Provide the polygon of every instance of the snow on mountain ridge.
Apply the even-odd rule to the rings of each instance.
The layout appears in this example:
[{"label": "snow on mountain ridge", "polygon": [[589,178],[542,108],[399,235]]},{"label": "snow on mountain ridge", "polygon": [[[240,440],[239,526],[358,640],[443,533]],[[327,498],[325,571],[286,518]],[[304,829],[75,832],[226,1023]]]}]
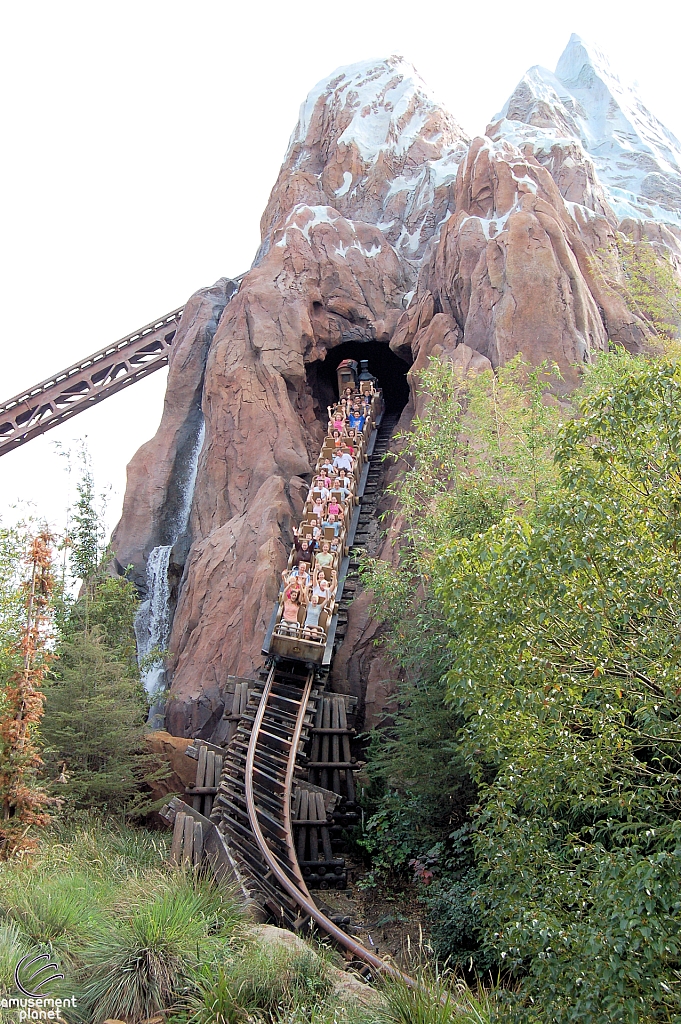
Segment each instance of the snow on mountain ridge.
[{"label": "snow on mountain ridge", "polygon": [[681,144],[644,105],[633,88],[623,84],[610,67],[606,57],[596,47],[588,47],[579,36],[573,34],[553,73],[540,66],[533,67],[525,74],[502,110],[487,129],[493,138],[505,138],[520,147],[531,143],[540,161],[568,140],[577,143],[583,148],[585,166],[592,163],[608,202],[619,218],[653,219],[681,226]]},{"label": "snow on mountain ridge", "polygon": [[[382,151],[390,148],[398,155],[405,154],[427,125],[427,113],[444,109],[414,67],[402,57],[394,56],[386,59],[365,61],[339,68],[312,89],[301,106],[299,120],[289,142],[287,158],[297,143],[304,142],[310,128],[315,107],[322,96],[326,104],[350,116],[347,126],[335,140],[336,144],[349,145],[355,143],[365,163],[375,162]],[[429,141],[437,142],[433,136]]]},{"label": "snow on mountain ridge", "polygon": [[385,238],[415,269],[451,206],[457,169],[470,141],[453,117],[437,100],[410,63],[396,55],[383,60],[365,61],[338,69],[313,88],[300,108],[299,120],[291,136],[283,164],[261,222],[262,241],[256,263],[277,243],[292,211],[302,203],[311,207],[331,206],[347,220],[381,226]]}]

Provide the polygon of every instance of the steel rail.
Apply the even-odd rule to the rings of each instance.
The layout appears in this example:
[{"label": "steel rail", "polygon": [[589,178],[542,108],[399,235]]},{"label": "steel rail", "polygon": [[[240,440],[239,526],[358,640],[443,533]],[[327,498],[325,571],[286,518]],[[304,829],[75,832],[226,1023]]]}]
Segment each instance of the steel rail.
[{"label": "steel rail", "polygon": [[12,397],[0,403],[0,456],[14,449],[167,365],[172,345],[184,309],[183,305],[161,317]]},{"label": "steel rail", "polygon": [[[414,988],[417,984],[413,979],[371,952],[341,929],[317,908],[304,884],[300,887],[293,884],[283,870],[267,844],[260,825],[254,793],[253,776],[258,738],[266,710],[268,697],[271,691],[275,670],[273,666],[266,682],[254,720],[246,758],[245,790],[248,814],[253,834],[262,855],[278,883],[298,905],[320,928],[354,956],[380,971],[402,980]],[[314,670],[310,670],[303,692],[288,758],[285,780],[284,805],[284,819],[287,824],[288,848],[293,851],[290,821],[290,798],[298,744],[303,727],[307,704],[314,679]]]}]

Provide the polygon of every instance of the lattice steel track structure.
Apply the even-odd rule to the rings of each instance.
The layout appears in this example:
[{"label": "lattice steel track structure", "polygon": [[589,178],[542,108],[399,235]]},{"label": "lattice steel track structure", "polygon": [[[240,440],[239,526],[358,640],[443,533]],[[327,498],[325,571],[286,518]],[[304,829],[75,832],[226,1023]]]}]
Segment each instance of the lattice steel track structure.
[{"label": "lattice steel track structure", "polygon": [[130,334],[0,404],[0,455],[7,453],[167,365],[171,347],[185,306],[181,306]]}]

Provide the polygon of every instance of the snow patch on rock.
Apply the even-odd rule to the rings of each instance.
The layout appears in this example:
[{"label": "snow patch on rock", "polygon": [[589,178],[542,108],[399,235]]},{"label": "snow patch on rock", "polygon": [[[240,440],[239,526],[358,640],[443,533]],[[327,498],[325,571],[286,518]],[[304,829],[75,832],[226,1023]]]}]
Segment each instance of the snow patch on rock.
[{"label": "snow patch on rock", "polygon": [[[290,231],[297,231],[301,233],[308,243],[312,244],[311,234],[317,226],[324,224],[335,226],[340,224],[342,232],[345,236],[350,235],[350,241],[339,240],[333,249],[336,255],[345,258],[350,250],[358,250],[365,258],[372,259],[382,253],[382,245],[375,242],[369,247],[365,246],[359,238],[355,226],[352,221],[342,217],[330,207],[323,206],[311,207],[300,203],[291,213],[287,221],[282,238],[275,245],[282,248],[290,243]],[[337,234],[340,240],[340,229]]]},{"label": "snow patch on rock", "polygon": [[412,65],[401,57],[394,56],[385,60],[365,61],[339,68],[313,88],[301,106],[299,120],[290,139],[289,151],[307,138],[316,104],[322,99],[325,105],[332,105],[345,111],[349,122],[336,142],[348,145],[355,143],[365,163],[375,162],[382,151],[389,150],[399,155],[404,154],[419,137],[426,125],[428,114],[442,109],[429,88]]},{"label": "snow patch on rock", "polygon": [[[386,225],[386,238],[411,264],[420,261],[450,199],[446,192],[453,188],[458,166],[470,142],[459,125],[435,97],[411,64],[396,56],[382,60],[366,61],[340,68],[316,85],[303,103],[273,195],[286,195],[286,182],[297,181],[289,193],[312,206],[325,201],[335,206],[344,217],[367,223]],[[273,199],[263,219],[264,239],[289,212]]]},{"label": "snow patch on rock", "polygon": [[345,171],[343,177],[344,179],[342,184],[339,189],[335,190],[335,194],[337,197],[341,197],[345,195],[349,190],[353,180],[352,172]]}]

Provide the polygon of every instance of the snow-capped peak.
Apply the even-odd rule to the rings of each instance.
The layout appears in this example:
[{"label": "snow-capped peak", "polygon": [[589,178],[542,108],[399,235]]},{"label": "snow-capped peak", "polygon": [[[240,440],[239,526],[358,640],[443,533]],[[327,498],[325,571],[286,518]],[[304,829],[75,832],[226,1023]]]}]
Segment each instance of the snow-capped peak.
[{"label": "snow-capped peak", "polygon": [[577,141],[592,160],[609,202],[619,217],[651,218],[681,225],[681,146],[676,139],[643,104],[633,87],[620,80],[601,51],[573,34],[553,73],[539,66],[532,67],[523,78],[496,119],[490,133],[495,137],[504,137],[518,145],[532,143],[539,157],[565,140]]},{"label": "snow-capped peak", "polygon": [[366,61],[336,70],[312,89],[303,104],[278,178],[261,223],[263,241],[257,259],[267,252],[275,234],[295,205],[302,202],[311,207],[331,206],[349,220],[379,225],[386,240],[411,262],[418,263],[452,204],[457,167],[470,142],[456,121],[437,100],[410,63],[394,55],[386,59]]},{"label": "snow-capped peak", "polygon": [[[364,163],[374,162],[382,151],[390,150],[397,155],[404,155],[413,143],[425,134],[433,142],[442,124],[433,125],[433,132],[428,132],[428,116],[442,118],[443,108],[414,67],[402,57],[393,56],[386,59],[362,62],[339,68],[313,88],[302,105],[298,123],[291,137],[288,152],[308,138],[317,106],[321,99],[325,108],[325,125],[332,130],[331,144],[355,144]],[[455,136],[463,138],[464,134],[452,117],[447,114],[448,126]]]}]

